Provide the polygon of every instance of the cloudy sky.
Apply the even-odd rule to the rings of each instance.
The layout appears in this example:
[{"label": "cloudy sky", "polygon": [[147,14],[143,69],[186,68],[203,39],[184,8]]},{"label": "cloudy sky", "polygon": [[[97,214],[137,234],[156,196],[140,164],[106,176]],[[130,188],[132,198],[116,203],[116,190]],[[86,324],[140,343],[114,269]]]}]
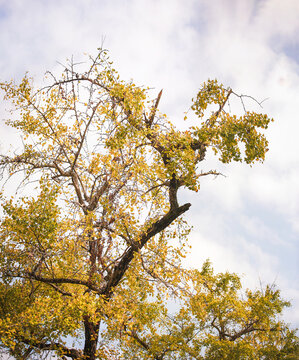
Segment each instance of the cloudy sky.
[{"label": "cloudy sky", "polygon": [[[159,90],[163,88],[160,110],[179,126],[183,124],[182,119],[201,83],[208,78],[216,78],[239,93],[252,95],[259,100],[266,99],[261,110],[276,119],[267,133],[271,145],[265,163],[251,167],[244,164],[220,165],[211,154],[203,164],[204,169],[220,169],[227,177],[203,179],[199,194],[183,192],[181,196],[182,201],[189,201],[193,204],[188,217],[194,228],[191,238],[193,248],[187,263],[198,267],[209,257],[217,271],[234,271],[242,274],[245,285],[254,288],[270,283],[276,283],[286,298],[292,301],[293,307],[286,312],[285,319],[299,327],[298,246],[299,230],[299,119],[298,112],[299,90],[299,0],[59,0],[0,0],[0,80],[19,79],[27,71],[38,80],[46,70],[53,70],[59,67],[58,63],[73,55],[80,60],[84,52],[94,54],[102,42],[110,51],[110,55],[123,78]],[[13,132],[0,125],[0,146],[3,150],[15,137]],[[5,118],[4,106],[0,104],[0,119]],[[252,102],[252,110],[258,110]]]}]

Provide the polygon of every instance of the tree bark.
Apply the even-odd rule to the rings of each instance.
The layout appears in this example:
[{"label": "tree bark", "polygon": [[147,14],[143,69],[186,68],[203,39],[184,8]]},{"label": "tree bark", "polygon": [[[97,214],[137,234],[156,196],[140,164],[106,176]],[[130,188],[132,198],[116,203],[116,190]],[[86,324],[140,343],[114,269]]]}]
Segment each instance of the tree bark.
[{"label": "tree bark", "polygon": [[90,321],[88,316],[85,316],[84,319],[85,337],[84,352],[83,350],[84,358],[86,360],[96,360],[96,355],[97,345],[99,333],[99,329],[100,323],[94,323]]}]

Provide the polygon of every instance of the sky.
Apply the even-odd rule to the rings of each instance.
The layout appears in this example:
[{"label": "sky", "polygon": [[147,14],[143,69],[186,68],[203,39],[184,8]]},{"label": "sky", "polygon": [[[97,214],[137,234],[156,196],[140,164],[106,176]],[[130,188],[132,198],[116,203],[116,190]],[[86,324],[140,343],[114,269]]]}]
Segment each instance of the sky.
[{"label": "sky", "polygon": [[[182,121],[185,111],[189,109],[191,101],[204,81],[216,78],[226,86],[241,94],[253,95],[257,100],[264,100],[262,109],[257,108],[256,104],[248,102],[249,109],[264,112],[275,119],[267,132],[270,147],[265,162],[251,167],[245,164],[221,165],[213,155],[209,153],[202,165],[204,170],[217,169],[226,176],[204,178],[201,183],[201,190],[196,194],[185,191],[180,193],[181,203],[191,201],[192,206],[187,217],[193,227],[191,238],[192,250],[186,262],[189,266],[198,267],[209,257],[216,271],[230,271],[239,273],[245,285],[253,289],[275,283],[282,291],[283,297],[291,301],[293,306],[285,312],[284,319],[299,328],[299,286],[298,277],[299,244],[299,143],[298,138],[299,126],[298,107],[299,83],[299,0],[122,0],[0,0],[0,80],[20,79],[27,71],[39,81],[46,70],[56,71],[66,58],[82,59],[84,53],[94,54],[101,45],[110,50],[110,56],[123,79],[127,80],[134,79],[135,84],[152,87],[156,93],[163,89],[160,107],[161,113],[166,113],[171,121],[179,127],[189,125]],[[0,151],[15,141],[17,134],[0,123]],[[7,117],[4,106],[0,103],[0,119]]]}]

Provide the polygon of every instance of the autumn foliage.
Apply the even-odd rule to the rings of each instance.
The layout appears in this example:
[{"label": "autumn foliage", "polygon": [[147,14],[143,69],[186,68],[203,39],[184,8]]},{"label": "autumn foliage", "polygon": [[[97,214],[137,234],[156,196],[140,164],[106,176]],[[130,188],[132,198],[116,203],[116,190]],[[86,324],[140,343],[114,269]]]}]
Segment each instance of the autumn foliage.
[{"label": "autumn foliage", "polygon": [[150,91],[120,79],[105,51],[101,49],[95,58],[90,57],[84,70],[81,64],[67,63],[60,77],[48,72],[45,87],[35,88],[32,79],[26,75],[19,85],[12,82],[0,83],[5,99],[13,105],[12,118],[6,122],[19,131],[23,138],[24,150],[11,154],[2,154],[0,158],[1,175],[6,179],[21,173],[25,193],[28,188],[28,196],[1,197],[3,211],[0,234],[0,339],[2,347],[17,359],[40,358],[53,351],[62,359],[274,359],[295,359],[296,335],[277,317],[288,303],[282,299],[278,290],[271,286],[257,291],[242,291],[239,277],[235,274],[215,274],[207,261],[200,270],[182,268],[182,259],[188,250],[187,241],[190,230],[182,215],[192,207],[190,203],[180,204],[176,195],[181,187],[198,192],[201,176],[219,174],[214,170],[203,172],[199,166],[211,148],[222,162],[244,161],[249,164],[264,160],[268,142],[259,129],[265,130],[271,120],[265,115],[247,111],[244,105],[244,114],[238,117],[229,112],[227,106],[232,96],[244,103],[244,98],[214,80],[206,81],[193,100],[192,107],[198,117],[198,124],[185,131],[177,130],[166,117],[157,111],[162,92],[153,100],[148,100]]}]

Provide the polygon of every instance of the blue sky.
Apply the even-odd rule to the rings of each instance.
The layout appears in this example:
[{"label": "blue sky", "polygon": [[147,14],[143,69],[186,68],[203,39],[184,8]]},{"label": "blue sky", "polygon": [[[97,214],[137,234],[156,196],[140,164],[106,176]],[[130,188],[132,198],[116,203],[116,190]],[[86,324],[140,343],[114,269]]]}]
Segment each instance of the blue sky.
[{"label": "blue sky", "polygon": [[[217,271],[234,271],[242,274],[245,285],[254,288],[263,284],[275,282],[282,290],[284,296],[292,301],[293,307],[286,312],[285,319],[299,327],[298,241],[299,235],[299,145],[298,138],[299,124],[298,113],[299,79],[299,2],[295,0],[216,0],[212,1],[200,0],[53,0],[49,1],[35,0],[0,0],[0,79],[20,78],[27,70],[39,81],[44,71],[60,69],[57,61],[62,62],[72,55],[81,60],[83,52],[94,54],[103,41],[123,79],[134,79],[135,83],[156,88],[156,93],[163,88],[160,110],[179,126],[183,126],[182,119],[201,83],[208,78],[217,78],[226,85],[238,92],[252,95],[259,100],[269,98],[263,104],[263,110],[276,120],[267,133],[271,148],[264,164],[249,167],[244,164],[220,165],[211,154],[203,164],[204,169],[220,169],[227,177],[203,179],[199,194],[184,192],[179,196],[193,204],[188,217],[194,228],[191,237],[193,248],[187,263],[193,266],[201,266],[203,260],[210,258]],[[16,139],[14,133],[1,125],[0,148],[4,149]],[[3,103],[0,107],[1,119],[6,117]],[[253,102],[252,110],[259,110]]]}]

